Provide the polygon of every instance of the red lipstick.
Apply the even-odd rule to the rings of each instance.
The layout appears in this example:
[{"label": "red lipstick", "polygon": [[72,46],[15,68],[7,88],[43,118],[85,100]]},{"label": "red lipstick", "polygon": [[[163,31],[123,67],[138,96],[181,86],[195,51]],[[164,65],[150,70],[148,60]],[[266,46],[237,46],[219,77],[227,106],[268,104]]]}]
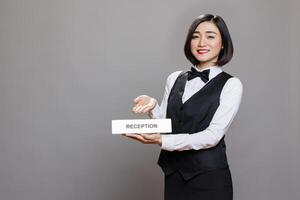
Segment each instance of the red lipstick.
[{"label": "red lipstick", "polygon": [[209,51],[209,49],[199,49],[198,48],[197,53],[202,55],[208,53]]}]

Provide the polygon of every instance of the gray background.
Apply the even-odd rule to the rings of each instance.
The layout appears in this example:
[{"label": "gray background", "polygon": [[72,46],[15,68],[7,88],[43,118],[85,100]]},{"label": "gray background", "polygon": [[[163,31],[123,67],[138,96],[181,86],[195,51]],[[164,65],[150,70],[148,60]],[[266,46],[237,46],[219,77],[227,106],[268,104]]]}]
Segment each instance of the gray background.
[{"label": "gray background", "polygon": [[155,145],[144,145],[120,136],[111,135],[111,119],[146,117],[133,115],[130,111],[133,98],[141,94],[148,94],[161,100],[166,78],[172,71],[190,68],[191,64],[184,57],[183,46],[187,29],[194,18],[203,13],[218,14],[224,18],[230,30],[235,48],[234,59],[223,69],[242,80],[244,87],[243,100],[236,118],[227,134],[228,157],[231,167],[234,184],[234,200],[300,200],[299,188],[300,182],[300,147],[299,121],[300,117],[299,70],[299,15],[300,1],[258,0],[247,1],[233,0],[191,0],[181,1],[167,0],[163,1],[137,0],[126,1],[68,0],[0,0],[0,200],[138,200],[163,199],[163,178],[162,173],[156,164],[159,148]]}]

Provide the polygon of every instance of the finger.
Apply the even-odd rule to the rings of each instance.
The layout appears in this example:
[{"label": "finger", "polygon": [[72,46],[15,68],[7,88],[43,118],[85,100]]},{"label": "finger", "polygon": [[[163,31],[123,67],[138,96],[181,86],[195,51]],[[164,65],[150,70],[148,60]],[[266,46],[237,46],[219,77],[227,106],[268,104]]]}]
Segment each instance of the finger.
[{"label": "finger", "polygon": [[138,104],[136,105],[131,109],[133,110],[131,111],[136,112],[137,108],[141,105]]},{"label": "finger", "polygon": [[127,137],[136,138],[136,137],[140,137],[140,135],[133,133],[129,133],[131,134],[126,134]]},{"label": "finger", "polygon": [[154,133],[152,134],[148,134],[144,135],[144,139],[147,140],[149,140],[157,142],[161,137],[162,136],[158,133]]},{"label": "finger", "polygon": [[140,113],[144,113],[148,112],[151,108],[149,105],[145,105],[141,107],[138,109],[139,114]]},{"label": "finger", "polygon": [[144,134],[143,136],[145,140],[154,140],[155,138],[156,137],[151,134]]},{"label": "finger", "polygon": [[137,97],[132,101],[135,103],[137,103],[139,100],[140,102],[140,100],[142,96],[143,95],[141,95]]},{"label": "finger", "polygon": [[148,139],[146,138],[147,134],[144,134],[140,133],[136,135],[139,135],[136,137],[139,137],[140,141],[144,143],[145,144],[151,144],[155,142],[152,138]]},{"label": "finger", "polygon": [[151,110],[151,106],[147,105],[145,106],[144,106],[143,110],[142,108],[140,112],[143,113],[145,113]]},{"label": "finger", "polygon": [[140,105],[136,110],[137,113],[141,113],[141,110],[145,107],[142,105]]},{"label": "finger", "polygon": [[127,137],[129,138],[136,141],[143,143],[143,141],[141,141],[141,140],[134,137]]},{"label": "finger", "polygon": [[153,143],[157,141],[155,140],[156,138],[151,135],[147,134],[142,134],[141,136],[143,137],[144,141],[148,143]]},{"label": "finger", "polygon": [[150,109],[148,111],[154,108],[156,104],[156,100],[153,98],[149,99],[151,100],[144,106],[147,106],[147,109]]},{"label": "finger", "polygon": [[141,136],[137,134],[128,134],[127,137],[134,139],[141,142],[145,142],[144,138]]},{"label": "finger", "polygon": [[143,135],[144,142],[142,143],[147,144],[156,144],[157,141],[153,138],[148,137],[150,136]]},{"label": "finger", "polygon": [[139,107],[137,110],[138,113],[142,113],[143,110],[148,108],[146,107],[148,106],[142,105],[144,106]]},{"label": "finger", "polygon": [[133,108],[133,112],[138,113],[140,108],[143,106],[141,105],[137,105]]},{"label": "finger", "polygon": [[143,100],[148,96],[146,95],[142,95],[138,96],[138,97],[134,99],[134,103],[138,103],[138,102]]},{"label": "finger", "polygon": [[135,106],[132,108],[132,112],[135,112],[137,106]]}]

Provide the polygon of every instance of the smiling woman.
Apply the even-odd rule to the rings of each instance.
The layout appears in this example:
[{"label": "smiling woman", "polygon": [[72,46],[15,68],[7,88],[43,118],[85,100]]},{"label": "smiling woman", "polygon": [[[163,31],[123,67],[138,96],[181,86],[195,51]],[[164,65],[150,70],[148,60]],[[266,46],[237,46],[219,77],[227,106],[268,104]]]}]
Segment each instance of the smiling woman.
[{"label": "smiling woman", "polygon": [[194,31],[191,42],[191,52],[196,59],[201,62],[200,67],[204,67],[212,65],[217,61],[220,50],[221,52],[222,45],[222,41],[220,33],[218,29],[214,23],[210,22],[204,22],[200,24],[199,24],[195,31]]},{"label": "smiling woman", "polygon": [[189,71],[178,71],[170,74],[167,80],[164,96],[160,106],[154,98],[146,95],[141,95],[134,99],[135,106],[132,109],[134,113],[147,113],[152,118],[170,118],[172,121],[172,134],[154,134],[150,135],[140,134],[136,134],[127,136],[146,144],[157,144],[161,146],[161,151],[158,162],[165,175],[165,200],[221,200],[232,200],[233,194],[231,175],[226,154],[225,134],[233,120],[238,110],[241,101],[243,88],[241,81],[237,78],[223,71],[221,67],[231,60],[233,53],[233,47],[230,35],[224,20],[219,16],[208,14],[198,17],[194,20],[189,29],[185,42],[184,51],[187,58],[193,65]]},{"label": "smiling woman", "polygon": [[[211,18],[207,15],[201,15],[193,21],[190,27],[186,40],[184,50],[186,56],[192,64],[197,65],[202,64],[200,65],[205,65],[205,63],[200,63],[203,61],[196,59],[198,58],[197,53],[203,52],[207,51],[216,50],[215,53],[219,54],[218,55],[217,59],[213,59],[215,65],[222,66],[230,61],[233,55],[233,46],[231,38],[227,27],[223,19],[219,16],[211,16]],[[197,49],[199,52],[195,52]]]}]

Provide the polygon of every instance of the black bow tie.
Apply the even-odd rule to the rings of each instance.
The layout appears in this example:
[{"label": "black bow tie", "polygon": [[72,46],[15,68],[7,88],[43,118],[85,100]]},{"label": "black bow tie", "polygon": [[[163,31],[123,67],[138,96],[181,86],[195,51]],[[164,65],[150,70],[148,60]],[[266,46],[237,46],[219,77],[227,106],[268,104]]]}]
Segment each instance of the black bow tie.
[{"label": "black bow tie", "polygon": [[203,82],[204,80],[205,84],[209,79],[209,74],[210,70],[208,69],[209,70],[205,70],[201,72],[197,71],[196,69],[192,67],[191,69],[192,70],[188,72],[188,80],[190,80],[196,77],[200,77]]}]

